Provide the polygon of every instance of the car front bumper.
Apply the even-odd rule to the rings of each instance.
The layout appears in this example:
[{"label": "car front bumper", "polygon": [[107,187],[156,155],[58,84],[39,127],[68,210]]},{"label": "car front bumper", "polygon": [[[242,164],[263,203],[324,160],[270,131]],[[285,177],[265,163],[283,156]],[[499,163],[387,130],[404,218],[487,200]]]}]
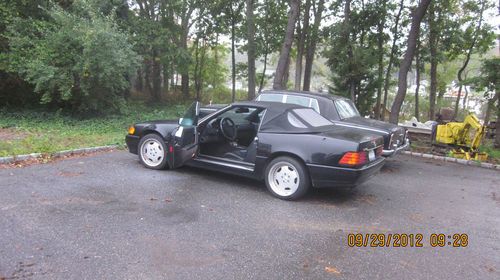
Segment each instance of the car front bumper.
[{"label": "car front bumper", "polygon": [[410,145],[410,140],[407,138],[406,137],[404,144],[394,149],[390,150],[385,150],[385,148],[382,152],[382,156],[386,157],[390,157],[395,155],[401,151],[404,150],[408,149]]},{"label": "car front bumper", "polygon": [[365,166],[358,169],[352,168],[336,167],[312,164],[307,164],[311,178],[313,186],[319,188],[345,188],[354,187],[364,182],[377,173],[384,164],[385,160],[384,156]]},{"label": "car front bumper", "polygon": [[129,151],[130,152],[134,154],[138,154],[138,146],[140,139],[140,137],[136,135],[132,135],[128,134],[125,139],[125,141]]}]

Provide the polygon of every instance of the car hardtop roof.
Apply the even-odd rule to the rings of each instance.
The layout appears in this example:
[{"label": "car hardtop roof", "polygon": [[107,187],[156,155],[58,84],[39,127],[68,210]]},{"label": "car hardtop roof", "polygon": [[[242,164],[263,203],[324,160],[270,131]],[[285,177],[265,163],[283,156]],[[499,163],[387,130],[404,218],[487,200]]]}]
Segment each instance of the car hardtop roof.
[{"label": "car hardtop roof", "polygon": [[326,98],[331,100],[346,99],[348,99],[347,98],[340,96],[327,93],[313,92],[308,91],[288,90],[266,90],[261,92],[261,94],[267,94],[265,93],[272,94],[272,93],[279,94],[284,94],[301,96],[308,97],[321,97]]}]

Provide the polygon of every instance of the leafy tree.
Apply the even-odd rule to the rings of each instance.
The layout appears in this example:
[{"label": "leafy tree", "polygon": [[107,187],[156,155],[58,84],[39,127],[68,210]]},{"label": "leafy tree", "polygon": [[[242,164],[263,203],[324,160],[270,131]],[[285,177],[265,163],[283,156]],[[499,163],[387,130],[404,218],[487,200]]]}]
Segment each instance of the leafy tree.
[{"label": "leafy tree", "polygon": [[410,31],[408,37],[407,44],[407,48],[403,59],[400,64],[398,79],[398,91],[395,98],[391,108],[391,112],[389,121],[396,124],[398,123],[399,113],[407,91],[407,75],[411,65],[414,56],[418,38],[420,31],[420,24],[426,12],[431,0],[421,0],[416,9],[412,13],[412,18]]},{"label": "leafy tree", "polygon": [[255,73],[256,73],[255,62],[256,57],[255,53],[256,49],[255,44],[255,23],[254,8],[255,0],[246,0],[246,6],[247,28],[247,42],[248,76],[248,99],[252,101],[255,97],[255,85],[256,87],[255,78],[256,80]]},{"label": "leafy tree", "polygon": [[202,100],[202,92],[207,89],[219,90],[223,90],[225,82],[225,78],[228,76],[229,70],[221,61],[228,55],[228,49],[221,45],[212,46],[205,40],[201,39],[200,42],[194,44],[190,47],[190,51],[195,61],[190,67],[190,76],[194,77],[195,87],[197,95],[197,100]]},{"label": "leafy tree", "polygon": [[284,78],[288,68],[290,57],[290,53],[294,37],[295,25],[299,14],[300,6],[300,0],[290,0],[290,7],[288,15],[288,20],[286,30],[282,47],[280,53],[280,55],[276,69],[273,85],[273,89],[282,89],[286,88],[286,83]]},{"label": "leafy tree", "polygon": [[327,53],[328,59],[328,64],[332,72],[330,92],[350,98],[355,103],[362,114],[367,115],[371,113],[372,106],[374,103],[374,98],[378,85],[377,81],[378,61],[377,49],[378,39],[376,28],[379,23],[377,16],[378,4],[375,2],[366,3],[363,5],[354,5],[348,0],[344,4],[344,20],[332,26],[330,36],[331,37],[330,48]]},{"label": "leafy tree", "polygon": [[118,111],[124,102],[124,93],[129,87],[129,77],[135,69],[137,61],[137,56],[134,52],[125,34],[119,30],[113,16],[106,17],[94,10],[88,1],[75,1],[71,9],[64,9],[58,6],[52,6],[47,12],[48,20],[44,21],[40,20],[15,18],[9,28],[7,37],[10,45],[10,51],[7,56],[8,70],[17,73],[34,86],[34,91],[41,94],[41,103],[54,104],[80,112],[93,112]]},{"label": "leafy tree", "polygon": [[314,10],[314,22],[309,33],[307,37],[306,56],[304,71],[304,76],[303,91],[309,91],[310,89],[313,62],[317,44],[320,39],[319,35],[320,27],[321,22],[323,17],[323,13],[325,8],[325,0],[318,0],[317,6]]},{"label": "leafy tree", "polygon": [[475,51],[483,53],[490,49],[493,44],[495,36],[491,27],[483,22],[484,18],[484,14],[487,7],[487,0],[483,0],[479,3],[473,1],[464,3],[463,9],[467,12],[464,21],[469,23],[459,38],[458,44],[455,45],[455,53],[465,53],[465,58],[462,66],[458,71],[457,76],[459,87],[457,98],[455,105],[454,116],[456,116],[458,111],[461,94],[464,83],[464,73],[470,61],[473,52]]},{"label": "leafy tree", "polygon": [[[385,72],[385,77],[383,85],[383,105],[386,109],[388,105],[388,92],[391,81],[392,67],[395,63],[398,52],[398,46],[397,42],[401,35],[401,28],[403,15],[403,11],[405,7],[404,4],[404,0],[400,0],[397,10],[396,14],[392,18],[393,26],[392,24],[391,31],[392,41],[387,64]],[[381,114],[380,119],[385,120],[385,114]],[[388,7],[392,7],[389,4]]]},{"label": "leafy tree", "polygon": [[287,1],[282,1],[265,0],[257,7],[256,20],[255,22],[256,26],[256,34],[255,38],[256,50],[256,57],[261,58],[263,65],[264,63],[262,72],[258,76],[258,93],[262,90],[265,80],[267,77],[265,74],[269,60],[270,55],[280,50],[283,40],[283,36],[282,34],[287,25]]},{"label": "leafy tree", "polygon": [[488,100],[487,105],[485,116],[485,124],[489,123],[491,111],[495,109],[495,102],[497,103],[496,108],[496,114],[497,118],[496,123],[496,130],[495,147],[500,149],[500,133],[497,132],[500,131],[500,97],[499,99],[500,91],[500,58],[498,56],[490,59],[486,59],[482,62],[481,71],[481,75],[471,79],[471,83],[480,90],[484,91],[485,98]]}]

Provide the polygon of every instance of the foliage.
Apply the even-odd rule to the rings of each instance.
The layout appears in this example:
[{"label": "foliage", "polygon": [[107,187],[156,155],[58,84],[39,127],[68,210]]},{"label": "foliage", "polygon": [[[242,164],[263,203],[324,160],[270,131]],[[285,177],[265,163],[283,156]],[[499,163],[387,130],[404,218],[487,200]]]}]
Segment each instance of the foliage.
[{"label": "foliage", "polygon": [[[235,54],[223,45],[229,41],[235,43],[235,50],[246,53],[248,35],[245,0],[5,0],[0,2],[0,106],[41,107],[102,114],[124,108],[130,87],[144,99],[174,103],[184,102],[193,97],[206,101],[213,100],[227,101],[231,94],[224,86],[232,77],[224,57]],[[383,83],[384,93],[394,84],[398,65],[406,46],[412,10],[416,3],[402,0],[326,1],[319,32],[313,32],[313,25],[323,0],[310,0],[301,2],[299,20],[296,24],[295,35],[286,76],[294,70],[300,44],[305,43],[301,53],[307,64],[310,47],[314,41],[327,59],[331,92],[353,98],[363,115],[369,115]],[[422,23],[419,53],[423,67],[421,80],[429,80],[430,48],[434,46],[433,65],[437,64],[433,85],[440,97],[453,85],[477,83],[481,77],[477,62],[483,52],[492,46],[494,39],[491,26],[485,21],[477,33],[476,30],[482,3],[486,3],[487,19],[494,3],[488,0],[444,0],[433,2],[432,11]],[[267,69],[274,69],[284,40],[290,0],[255,0],[253,13],[255,17],[255,58],[263,62]],[[234,66],[237,80],[244,85],[248,84],[248,63],[244,60]],[[474,37],[477,41],[461,83],[457,82],[457,72],[463,64]],[[259,67],[256,74],[257,86],[270,80],[270,75],[263,75],[264,69]],[[317,62],[312,73],[317,76],[324,60],[316,57],[311,55]],[[430,108],[422,97],[421,114]],[[404,101],[403,109],[413,107],[409,98]],[[348,3],[350,10],[348,23],[344,14]],[[437,36],[430,42],[431,28]],[[311,88],[323,88],[320,83]],[[306,12],[306,3],[311,4]]]},{"label": "foliage", "polygon": [[480,90],[484,90],[487,95],[487,97],[491,98],[492,93],[500,91],[500,57],[495,57],[483,60],[480,71],[481,75],[477,77],[469,80]]},{"label": "foliage", "polygon": [[[192,56],[196,58],[196,52],[203,53],[203,62],[198,64],[190,64],[190,72],[192,76],[201,74],[199,78],[202,82],[202,90],[209,89],[213,89],[217,90],[225,87],[225,82],[229,72],[228,67],[220,62],[224,61],[228,53],[228,49],[224,45],[208,46],[206,45],[202,46],[192,45],[189,50]],[[199,73],[195,73],[196,69]],[[199,71],[196,67],[198,65]],[[198,56],[202,56],[199,53]]]},{"label": "foliage", "polygon": [[366,115],[370,114],[374,103],[374,95],[378,86],[378,81],[376,77],[377,65],[376,41],[377,37],[374,31],[378,21],[378,17],[381,16],[379,8],[376,2],[370,2],[361,7],[353,6],[349,16],[349,22],[340,22],[332,26],[330,33],[331,40],[329,49],[327,53],[328,63],[332,73],[331,79],[332,83],[330,90],[331,93],[341,95],[353,99],[359,110],[362,115]]},{"label": "foliage", "polygon": [[126,132],[128,126],[140,120],[163,119],[175,119],[182,116],[186,106],[176,105],[171,106],[159,105],[154,106],[141,103],[131,103],[123,108],[124,114],[103,116],[98,118],[78,119],[71,115],[59,111],[55,112],[50,112],[38,110],[27,110],[21,111],[0,109],[0,131],[11,133],[14,137],[0,140],[0,156],[17,155],[37,152],[46,153],[76,148],[116,144],[123,145]]},{"label": "foliage", "polygon": [[17,73],[34,86],[34,92],[41,94],[40,101],[44,104],[56,104],[74,111],[95,113],[109,111],[118,111],[124,104],[124,93],[129,86],[129,78],[136,66],[137,56],[133,51],[126,35],[119,30],[112,16],[104,16],[93,9],[88,1],[74,1],[72,9],[66,10],[58,6],[53,6],[46,12],[49,19],[45,21],[19,18],[15,18],[7,33],[10,45],[10,51],[7,58],[9,70]]},{"label": "foliage", "polygon": [[[219,88],[212,88],[205,90],[204,94],[202,96],[201,102],[204,104],[210,104],[208,103],[217,104],[227,104],[231,103],[231,93],[229,89],[225,87],[221,87]],[[247,100],[247,92],[243,90],[236,90],[235,95],[235,101],[240,101]]]}]

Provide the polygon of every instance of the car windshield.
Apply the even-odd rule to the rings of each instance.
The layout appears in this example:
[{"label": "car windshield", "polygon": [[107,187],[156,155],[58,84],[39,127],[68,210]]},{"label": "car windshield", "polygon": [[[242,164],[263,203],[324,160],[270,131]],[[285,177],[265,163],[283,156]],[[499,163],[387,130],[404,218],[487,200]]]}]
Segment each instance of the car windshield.
[{"label": "car windshield", "polygon": [[350,100],[340,99],[335,101],[335,105],[339,115],[341,119],[352,118],[350,117],[360,116],[360,115],[358,111],[354,105]]},{"label": "car windshield", "polygon": [[334,124],[316,112],[312,109],[308,108],[303,108],[305,109],[294,109],[293,112],[298,116],[305,122],[311,126],[313,127],[317,127],[330,125]]}]

